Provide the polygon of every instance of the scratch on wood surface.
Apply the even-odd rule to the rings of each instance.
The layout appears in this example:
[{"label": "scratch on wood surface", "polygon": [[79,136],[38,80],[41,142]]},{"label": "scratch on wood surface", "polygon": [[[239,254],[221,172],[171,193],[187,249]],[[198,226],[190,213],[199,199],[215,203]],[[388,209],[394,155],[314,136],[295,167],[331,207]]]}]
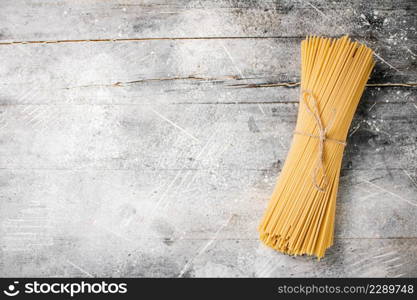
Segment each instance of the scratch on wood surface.
[{"label": "scratch on wood surface", "polygon": [[376,102],[368,109],[368,113],[369,112],[373,109],[376,104]]},{"label": "scratch on wood surface", "polygon": [[389,260],[383,262],[386,264],[387,264],[400,260],[400,257],[395,257]]},{"label": "scratch on wood surface", "polygon": [[261,270],[257,271],[258,278],[259,277],[267,277],[271,275],[277,267],[278,266],[274,264],[276,264],[279,262],[275,257],[265,260],[264,263],[258,268]]},{"label": "scratch on wood surface", "polygon": [[260,103],[257,104],[259,109],[265,117],[265,115],[266,115]]},{"label": "scratch on wood surface", "polygon": [[411,48],[410,50],[407,46],[406,48],[408,53],[409,52],[411,54],[413,55],[411,56],[417,57],[417,54],[412,51],[411,52]]},{"label": "scratch on wood surface", "polygon": [[224,224],[220,226],[213,236],[206,244],[201,247],[196,256],[195,256],[186,263],[182,269],[178,277],[183,277],[183,276],[195,259],[204,253],[214,242],[217,238],[219,234],[223,229],[227,227],[233,217],[233,213]]},{"label": "scratch on wood surface", "polygon": [[319,13],[327,19],[329,19],[329,17],[322,11],[312,4],[310,2],[306,1],[306,3]]},{"label": "scratch on wood surface", "polygon": [[358,260],[355,262],[351,264],[350,263],[350,267],[355,267],[355,266],[364,264],[365,262],[369,260],[368,256],[367,258],[366,256],[365,258]]},{"label": "scratch on wood surface", "polygon": [[416,187],[417,187],[417,183],[406,170],[402,169],[403,171],[414,185]]},{"label": "scratch on wood surface", "polygon": [[413,206],[417,207],[417,204],[411,201],[406,199],[399,195],[376,184],[369,181],[363,178],[360,178],[360,180],[361,180],[387,193],[388,193],[396,198],[401,200]]},{"label": "scratch on wood surface", "polygon": [[[193,183],[195,178],[197,175],[197,173],[195,173],[193,177],[189,180],[188,184],[186,185],[184,189],[188,189],[192,183]],[[211,135],[210,139],[217,136],[216,132],[217,132],[219,127],[217,127],[213,132],[212,137]],[[223,149],[224,149],[219,155],[223,154],[228,148],[230,145],[231,144],[226,144]],[[203,150],[202,150],[195,159],[195,163],[199,157],[200,157],[203,152]],[[205,147],[209,145],[209,142],[208,141]],[[210,150],[209,148],[208,150]],[[207,150],[206,152],[208,152]],[[193,165],[194,167],[194,164]]]},{"label": "scratch on wood surface", "polygon": [[[152,212],[148,215],[153,215],[155,211],[159,205],[158,202],[163,200],[161,198],[168,188],[169,190],[172,183],[173,185],[172,180],[169,184],[164,182],[159,186],[156,187],[156,189],[151,189],[150,191],[145,198],[145,199],[149,199],[149,201],[154,201],[153,199],[157,197],[158,196],[159,200],[155,200],[157,201],[157,203],[151,211]],[[162,152],[159,156],[157,166],[156,170],[157,169],[161,169],[162,162],[164,155]],[[183,154],[185,150],[183,147],[179,153],[178,151],[177,157],[182,157]],[[162,192],[162,196],[158,195]]]},{"label": "scratch on wood surface", "polygon": [[392,255],[397,255],[397,252],[396,251],[393,251],[389,252],[382,254],[371,257],[375,259],[384,257]]},{"label": "scratch on wood surface", "polygon": [[[243,73],[239,67],[238,66],[233,57],[228,49],[224,44],[222,40],[220,40],[220,43],[223,49],[229,58],[233,66],[237,71],[241,78],[243,78],[245,77]],[[265,114],[260,105],[258,103],[258,107],[263,114],[265,115]],[[200,4],[203,9],[204,9],[204,6],[201,2]],[[218,32],[215,33],[218,34]]]},{"label": "scratch on wood surface", "polygon": [[242,79],[244,76],[242,72],[238,66],[237,65],[234,59],[227,48],[223,43],[223,42],[220,41],[222,47],[229,58],[233,66],[237,71],[241,77]]},{"label": "scratch on wood surface", "polygon": [[149,109],[161,118],[169,123],[173,126],[178,129],[185,134],[194,140],[198,142],[200,142],[199,139],[198,139],[183,128],[177,124],[167,118],[158,112],[151,108],[149,108]]},{"label": "scratch on wood surface", "polygon": [[[188,179],[192,169],[199,160],[201,156],[203,153],[207,153],[209,149],[209,146],[213,145],[212,140],[214,138],[217,136],[218,128],[220,127],[216,127],[212,132],[210,136],[207,140],[207,141],[198,153],[194,158],[194,160],[190,167],[184,175],[178,185],[174,193],[173,192],[173,196],[177,196],[178,195],[178,191],[183,187],[187,179]],[[166,201],[166,202],[163,207],[166,208],[170,205],[170,201]],[[186,168],[182,168],[176,175],[180,175],[185,169]],[[187,189],[189,185],[188,185],[184,188]],[[190,183],[192,179],[193,181],[193,176],[190,180]],[[195,176],[198,174],[196,173],[193,175]]]},{"label": "scratch on wood surface", "polygon": [[356,133],[359,129],[361,126],[363,122],[362,121],[358,123],[358,124],[351,132],[348,136],[349,137],[350,137]]},{"label": "scratch on wood surface", "polygon": [[86,275],[90,277],[94,277],[94,276],[79,266],[75,264],[69,260],[66,260],[68,261],[66,262],[72,266]]},{"label": "scratch on wood surface", "polygon": [[363,197],[359,198],[360,201],[363,201],[367,199],[380,194],[380,192],[374,192],[376,193],[371,193],[366,195]]},{"label": "scratch on wood surface", "polygon": [[98,224],[97,223],[95,220],[93,223],[93,225],[96,227],[117,237],[130,243],[134,243],[135,241],[124,236],[108,228]]},{"label": "scratch on wood surface", "polygon": [[177,180],[179,176],[180,176],[184,169],[179,170],[174,178],[165,190],[156,203],[150,214],[148,215],[148,219],[151,220],[165,198],[166,194],[170,191],[172,187]]},{"label": "scratch on wood surface", "polygon": [[402,72],[391,64],[389,63],[383,58],[378,54],[375,52],[374,51],[374,55],[378,58],[383,62],[389,66],[391,68],[395,70],[400,73],[402,73]]},{"label": "scratch on wood surface", "polygon": [[181,168],[176,174],[173,180],[169,183],[167,187],[157,201],[155,205],[147,217],[150,221],[151,220],[158,209],[161,205],[163,203],[164,203],[163,207],[165,208],[169,205],[169,201],[165,201],[166,196],[168,192],[170,192],[175,183],[183,172],[186,171],[180,182],[177,184],[177,188],[174,192],[173,194],[175,195],[177,194],[180,187],[182,187],[184,182],[188,177],[192,169],[192,168],[198,160],[200,156],[204,153],[207,147],[210,143],[213,137],[215,137],[217,133],[217,129],[218,128],[214,129],[207,141],[202,147],[199,152],[194,159],[194,161],[191,166],[187,168],[185,167]]}]

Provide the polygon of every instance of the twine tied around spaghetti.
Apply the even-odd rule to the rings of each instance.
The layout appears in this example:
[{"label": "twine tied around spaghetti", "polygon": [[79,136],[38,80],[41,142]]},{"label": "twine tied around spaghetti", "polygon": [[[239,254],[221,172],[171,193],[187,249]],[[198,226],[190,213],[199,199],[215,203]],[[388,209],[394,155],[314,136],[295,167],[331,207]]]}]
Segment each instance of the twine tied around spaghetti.
[{"label": "twine tied around spaghetti", "polygon": [[[329,138],[326,135],[329,129],[333,124],[335,117],[335,110],[333,110],[333,116],[328,125],[324,127],[319,111],[318,102],[316,98],[311,91],[307,90],[303,90],[302,93],[302,98],[301,98],[305,105],[307,112],[311,114],[314,118],[319,131],[319,135],[315,135],[298,131],[294,131],[294,135],[295,134],[317,138],[319,139],[319,147],[316,165],[312,174],[314,187],[315,186],[319,191],[324,192],[328,184],[328,180],[325,169],[324,160],[324,146],[326,141],[334,142],[346,146],[346,142],[340,140]],[[323,175],[323,183],[324,187],[321,187],[318,178],[318,172],[321,171]],[[307,99],[308,98],[312,99],[312,108],[311,108]]]}]

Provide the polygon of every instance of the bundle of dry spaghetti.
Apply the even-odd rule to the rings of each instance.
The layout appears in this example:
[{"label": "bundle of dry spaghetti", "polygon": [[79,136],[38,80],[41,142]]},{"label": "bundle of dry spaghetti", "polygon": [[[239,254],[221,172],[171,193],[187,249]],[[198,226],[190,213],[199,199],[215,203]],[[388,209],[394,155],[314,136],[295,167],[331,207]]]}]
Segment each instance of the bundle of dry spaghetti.
[{"label": "bundle of dry spaghetti", "polygon": [[356,108],[374,65],[373,51],[365,46],[351,40],[347,37],[332,39],[317,37],[309,37],[301,43],[302,68],[301,75],[300,102],[296,127],[291,147],[267,209],[259,227],[260,239],[267,245],[279,251],[292,255],[308,254],[321,258],[333,242],[334,221],[340,169],[347,134]]}]

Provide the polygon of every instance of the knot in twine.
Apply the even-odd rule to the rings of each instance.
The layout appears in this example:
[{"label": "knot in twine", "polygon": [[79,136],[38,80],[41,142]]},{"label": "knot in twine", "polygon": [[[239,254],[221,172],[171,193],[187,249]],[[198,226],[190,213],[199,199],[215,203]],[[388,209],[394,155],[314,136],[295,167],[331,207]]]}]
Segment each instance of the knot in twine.
[{"label": "knot in twine", "polygon": [[[333,110],[333,116],[329,124],[325,127],[320,117],[318,102],[316,98],[311,91],[307,90],[303,90],[302,93],[302,98],[301,98],[305,105],[307,112],[311,114],[314,118],[319,131],[319,135],[315,135],[296,131],[293,133],[296,134],[320,139],[319,140],[319,147],[316,164],[312,174],[313,180],[314,185],[319,191],[324,192],[328,184],[328,179],[325,171],[324,158],[324,145],[326,141],[330,141],[346,146],[346,142],[340,140],[329,138],[326,135],[329,129],[333,124],[336,110]],[[323,175],[323,187],[321,187],[318,178],[318,174],[320,170]],[[312,99],[312,108],[310,105],[308,99]]]}]

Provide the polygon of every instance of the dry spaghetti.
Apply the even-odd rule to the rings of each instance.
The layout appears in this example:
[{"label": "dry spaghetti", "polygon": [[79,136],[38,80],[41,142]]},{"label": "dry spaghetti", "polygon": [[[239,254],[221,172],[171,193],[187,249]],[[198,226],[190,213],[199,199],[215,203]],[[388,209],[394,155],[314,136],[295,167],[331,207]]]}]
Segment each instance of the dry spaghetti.
[{"label": "dry spaghetti", "polygon": [[330,39],[318,37],[309,37],[301,43],[301,57],[302,57],[300,102],[297,122],[291,147],[270,201],[259,228],[260,238],[265,244],[279,251],[292,255],[308,254],[323,257],[327,248],[333,244],[334,220],[341,163],[347,134],[356,108],[374,65],[372,50],[346,37],[338,39]]}]

